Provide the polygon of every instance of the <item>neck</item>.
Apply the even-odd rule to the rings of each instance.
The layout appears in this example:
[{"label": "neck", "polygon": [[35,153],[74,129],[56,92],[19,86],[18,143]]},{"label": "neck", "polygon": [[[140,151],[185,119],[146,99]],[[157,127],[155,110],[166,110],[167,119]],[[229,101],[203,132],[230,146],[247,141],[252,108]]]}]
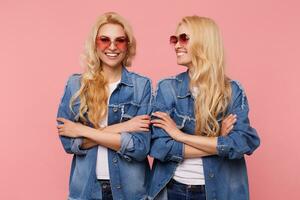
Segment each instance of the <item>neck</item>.
[{"label": "neck", "polygon": [[106,78],[107,76],[108,83],[112,83],[116,82],[121,79],[122,71],[122,65],[115,67],[111,67],[104,65],[103,67],[103,71]]},{"label": "neck", "polygon": [[192,68],[190,67],[188,67],[188,74],[190,78],[192,77],[193,73],[194,73]]}]

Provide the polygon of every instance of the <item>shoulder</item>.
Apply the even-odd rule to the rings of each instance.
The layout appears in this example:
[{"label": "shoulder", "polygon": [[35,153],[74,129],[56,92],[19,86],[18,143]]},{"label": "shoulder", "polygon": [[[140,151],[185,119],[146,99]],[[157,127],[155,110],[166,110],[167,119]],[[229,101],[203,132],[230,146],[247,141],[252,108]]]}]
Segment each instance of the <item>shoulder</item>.
[{"label": "shoulder", "polygon": [[231,88],[233,97],[234,96],[241,95],[239,94],[245,95],[245,90],[243,86],[239,81],[235,80],[230,80]]},{"label": "shoulder", "polygon": [[81,78],[81,74],[79,74],[75,73],[75,74],[70,75],[68,79],[68,84],[73,84],[79,82],[80,82]]},{"label": "shoulder", "polygon": [[81,74],[71,74],[73,75],[69,76],[67,83],[67,88],[73,93],[74,93],[78,90],[80,89],[81,81]]},{"label": "shoulder", "polygon": [[232,93],[231,94],[232,103],[235,104],[240,104],[242,108],[243,108],[248,105],[247,100],[247,99],[244,87],[242,85],[239,81],[235,80],[230,80]]},{"label": "shoulder", "polygon": [[135,85],[149,85],[151,87],[152,84],[151,79],[143,75],[139,74],[135,72],[128,72],[128,74],[132,81]]},{"label": "shoulder", "polygon": [[158,81],[157,86],[157,91],[158,89],[163,90],[170,90],[170,88],[172,88],[176,89],[178,85],[182,80],[182,76],[183,76],[185,72],[178,74],[177,75],[164,78]]}]

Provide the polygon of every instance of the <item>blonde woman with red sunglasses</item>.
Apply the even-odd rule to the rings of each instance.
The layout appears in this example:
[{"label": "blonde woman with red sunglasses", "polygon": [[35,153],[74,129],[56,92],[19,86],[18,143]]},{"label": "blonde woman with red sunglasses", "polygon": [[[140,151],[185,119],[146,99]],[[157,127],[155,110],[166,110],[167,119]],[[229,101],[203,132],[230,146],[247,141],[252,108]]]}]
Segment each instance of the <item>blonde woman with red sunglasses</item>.
[{"label": "blonde woman with red sunglasses", "polygon": [[[152,179],[149,191],[149,199],[162,200],[217,200],[245,200],[249,199],[248,179],[244,155],[251,155],[259,145],[260,141],[255,129],[250,126],[248,115],[249,109],[248,100],[242,87],[239,83],[228,78],[225,74],[225,68],[223,44],[218,27],[212,19],[196,16],[187,16],[182,19],[177,27],[176,34],[170,37],[170,42],[174,47],[178,64],[187,67],[186,71],[174,77],[168,78],[159,82],[157,91],[153,101],[153,125],[150,155],[155,157],[152,172]],[[221,120],[228,122],[229,126],[222,131]]]},{"label": "blonde woman with red sunglasses", "polygon": [[118,199],[143,200],[147,198],[147,188],[149,173],[149,166],[147,157],[150,147],[150,137],[149,129],[150,119],[148,115],[150,111],[151,83],[149,79],[127,70],[136,52],[136,42],[131,27],[125,19],[116,13],[110,12],[100,16],[94,26],[86,43],[86,47],[84,61],[86,69],[82,74],[76,74],[71,76],[68,81],[58,111],[58,130],[62,144],[66,152],[73,155],[69,185],[69,200],[107,200]]}]

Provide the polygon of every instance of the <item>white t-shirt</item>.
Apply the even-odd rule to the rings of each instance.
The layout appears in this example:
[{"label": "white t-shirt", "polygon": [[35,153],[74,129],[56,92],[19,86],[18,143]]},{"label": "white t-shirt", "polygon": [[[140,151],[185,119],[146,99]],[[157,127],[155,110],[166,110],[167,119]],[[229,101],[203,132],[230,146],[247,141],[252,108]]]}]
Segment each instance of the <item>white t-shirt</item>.
[{"label": "white t-shirt", "polygon": [[[109,173],[108,158],[108,151],[106,147],[99,145],[98,146],[98,150],[96,167],[96,171],[97,179],[110,179]],[[120,81],[119,79],[119,81],[112,83],[109,84],[109,94],[108,103],[112,93],[115,89]],[[99,123],[100,127],[106,127],[108,124],[108,115],[106,115],[104,119]]]},{"label": "white t-shirt", "polygon": [[204,174],[202,159],[200,158],[190,158],[188,159],[184,159],[184,161],[180,164],[178,166],[175,171],[174,177],[172,178],[178,182],[188,185],[205,185],[205,181]]},{"label": "white t-shirt", "polygon": [[[188,185],[205,185],[205,181],[203,165],[202,158],[187,158],[189,159],[184,159],[184,161],[183,162],[179,164],[175,171],[173,178],[175,180],[181,183]],[[195,95],[199,92],[198,88],[192,88],[192,93],[195,98],[197,96]]]}]

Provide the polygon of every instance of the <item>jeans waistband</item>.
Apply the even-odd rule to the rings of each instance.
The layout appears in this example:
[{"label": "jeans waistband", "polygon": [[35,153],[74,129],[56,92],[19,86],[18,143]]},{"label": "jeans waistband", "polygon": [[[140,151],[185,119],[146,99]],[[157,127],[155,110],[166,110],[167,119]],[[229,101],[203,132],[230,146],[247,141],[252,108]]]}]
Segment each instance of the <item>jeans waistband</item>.
[{"label": "jeans waistband", "polygon": [[104,189],[110,189],[111,188],[110,184],[110,180],[104,179],[98,179],[99,182],[103,190]]},{"label": "jeans waistband", "polygon": [[188,185],[175,181],[177,180],[171,179],[170,183],[169,181],[169,186],[175,185],[181,187],[183,187],[189,190],[190,191],[206,192],[205,191],[205,185]]}]

